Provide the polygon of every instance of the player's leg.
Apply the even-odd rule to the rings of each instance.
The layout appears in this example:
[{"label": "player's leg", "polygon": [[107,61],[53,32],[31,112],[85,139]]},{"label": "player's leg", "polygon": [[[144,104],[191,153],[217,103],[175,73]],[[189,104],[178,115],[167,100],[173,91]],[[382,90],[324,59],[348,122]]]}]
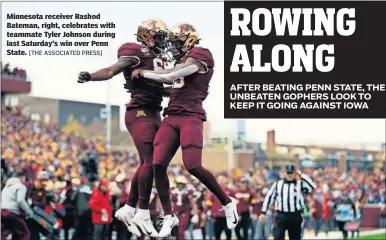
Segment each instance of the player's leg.
[{"label": "player's leg", "polygon": [[157,133],[156,138],[154,144],[154,157],[153,166],[155,177],[155,185],[157,189],[158,195],[165,215],[172,214],[172,209],[169,192],[170,185],[167,173],[167,168],[170,162],[178,149],[179,145],[179,135],[177,131],[169,124],[164,121],[161,125],[160,129]]},{"label": "player's leg", "polygon": [[[133,225],[133,220],[140,193],[139,191],[144,191],[143,186],[139,183],[147,180],[145,180],[140,178],[141,171],[149,168],[149,163],[151,168],[151,160],[153,151],[152,142],[154,138],[156,129],[155,112],[147,112],[141,109],[131,109],[126,111],[125,118],[125,124],[132,138],[138,152],[140,160],[140,164],[131,181],[131,187],[126,205],[116,211],[115,217],[124,223],[130,232],[139,237],[142,235],[134,223]],[[144,114],[139,115],[137,111],[145,112]],[[151,179],[153,176],[151,173]]]},{"label": "player's leg", "polygon": [[180,240],[184,240],[185,238],[185,232],[188,228],[190,223],[190,215],[185,213],[178,215],[179,223],[178,230],[178,234],[177,239]]},{"label": "player's leg", "polygon": [[152,166],[153,158],[153,153],[154,149],[153,144],[155,137],[156,133],[160,126],[161,119],[159,111],[153,110],[154,111],[147,110],[143,110],[147,117],[140,117],[144,119],[137,124],[136,122],[134,125],[135,138],[139,140],[139,144],[136,144],[138,151],[140,155],[143,160],[143,164],[140,170],[138,178],[139,196],[139,200],[138,205],[139,209],[144,209],[148,210],[153,183],[153,170]]},{"label": "player's leg", "polygon": [[[151,223],[149,210],[145,211],[138,211],[134,218],[134,222],[148,235],[154,237],[165,237],[171,234],[171,228],[168,229],[169,224],[178,224],[178,218],[171,214],[171,206],[169,194],[169,181],[166,170],[171,160],[179,146],[178,134],[174,128],[170,124],[167,117],[161,124],[161,125],[157,132],[154,142],[153,167],[154,173],[154,181],[165,215],[163,226],[159,234],[157,232]],[[170,208],[168,209],[169,204]]]},{"label": "player's leg", "polygon": [[187,171],[198,179],[216,196],[224,207],[225,214],[227,218],[227,225],[230,230],[236,227],[238,220],[236,200],[227,196],[217,181],[212,173],[205,169],[202,165],[203,130],[203,123],[201,119],[196,117],[181,117],[179,122],[180,124],[180,139],[182,150],[183,161]]},{"label": "player's leg", "polygon": [[[139,197],[138,190],[138,178],[140,171],[141,168],[143,164],[143,159],[142,159],[140,154],[139,153],[140,163],[140,164],[137,169],[131,180],[131,186],[130,191],[128,195],[128,199],[126,203],[129,206],[135,209],[137,205],[138,201],[138,195]],[[136,142],[136,140],[134,136],[133,135],[134,123],[136,119],[136,113],[137,113],[136,109],[131,109],[126,111],[125,116],[125,125],[133,140],[138,152],[138,148],[137,144],[140,144],[138,138]]]}]

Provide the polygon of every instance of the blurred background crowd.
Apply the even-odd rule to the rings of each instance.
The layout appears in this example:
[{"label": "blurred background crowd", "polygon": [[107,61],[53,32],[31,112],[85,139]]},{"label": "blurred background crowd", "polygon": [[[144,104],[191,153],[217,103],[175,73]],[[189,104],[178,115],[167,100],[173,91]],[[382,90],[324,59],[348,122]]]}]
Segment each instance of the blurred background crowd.
[{"label": "blurred background crowd", "polygon": [[2,78],[12,79],[17,80],[26,80],[27,77],[26,72],[25,70],[14,67],[12,70],[9,63],[7,63],[3,65],[3,62],[1,62],[1,74]]},{"label": "blurred background crowd", "polygon": [[[73,132],[65,132],[57,127],[56,123],[50,122],[35,121],[23,114],[22,109],[18,107],[2,107],[1,112],[1,151],[2,155],[1,174],[1,184],[2,188],[9,177],[18,172],[24,173],[28,190],[27,197],[29,203],[51,213],[46,207],[57,209],[55,216],[61,222],[49,235],[42,226],[28,223],[31,233],[44,234],[58,239],[62,237],[69,239],[80,232],[92,232],[92,215],[93,207],[90,203],[93,188],[103,186],[109,193],[108,201],[112,211],[107,214],[111,217],[117,209],[125,203],[130,189],[130,180],[137,167],[138,159],[135,152],[114,150],[106,150],[103,137],[85,137]],[[378,204],[381,212],[378,217],[379,227],[385,227],[386,210],[385,171],[381,168],[364,169],[354,168],[338,174],[338,167],[320,166],[318,167],[303,167],[302,171],[310,175],[317,184],[317,190],[307,198],[307,207],[304,211],[305,222],[304,229],[312,231],[316,234],[334,230],[333,215],[333,204],[343,191],[349,191],[350,198],[354,200],[359,213],[365,204]],[[263,200],[272,182],[282,177],[284,172],[280,167],[273,168],[257,162],[249,168],[233,168],[226,171],[214,171],[223,186],[239,200],[239,214],[244,216],[244,229],[237,228],[235,233],[223,233],[235,235],[240,239],[267,239],[270,235],[270,220],[260,225],[257,218]],[[216,219],[224,216],[215,198],[183,169],[183,165],[173,164],[169,169],[169,177],[174,188],[188,189],[189,199],[195,200],[188,203],[188,207],[180,208],[180,199],[174,198],[175,209],[180,209],[179,216],[189,218],[185,231],[180,230],[173,235],[182,237],[183,233],[187,239],[194,234],[199,234],[207,239],[213,239],[217,232],[223,230],[216,226]],[[113,219],[108,222],[106,239],[126,239],[130,236],[126,231],[124,225]],[[152,211],[156,224],[161,214],[155,190],[152,195]],[[90,191],[84,190],[86,185]]]}]

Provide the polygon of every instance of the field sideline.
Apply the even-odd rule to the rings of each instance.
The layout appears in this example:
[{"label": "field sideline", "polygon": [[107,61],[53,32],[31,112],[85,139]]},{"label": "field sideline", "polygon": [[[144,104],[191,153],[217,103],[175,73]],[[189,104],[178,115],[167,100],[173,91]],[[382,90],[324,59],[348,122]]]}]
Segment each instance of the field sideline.
[{"label": "field sideline", "polygon": [[[386,229],[375,229],[377,230],[361,231],[360,234],[359,238],[350,238],[348,239],[357,240],[386,240]],[[325,240],[341,240],[343,239],[342,234],[341,232],[335,231],[334,232],[330,232],[328,236],[326,237],[325,233],[321,233],[316,237],[311,233],[306,234],[303,239],[306,240],[312,240],[316,239]],[[351,236],[351,233],[349,233],[349,236]]]}]

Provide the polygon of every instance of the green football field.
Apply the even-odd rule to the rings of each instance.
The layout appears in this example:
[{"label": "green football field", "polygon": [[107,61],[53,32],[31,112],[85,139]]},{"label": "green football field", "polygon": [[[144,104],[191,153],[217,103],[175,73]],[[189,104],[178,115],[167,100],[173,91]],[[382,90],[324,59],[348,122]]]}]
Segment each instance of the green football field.
[{"label": "green football field", "polygon": [[386,240],[386,233],[384,234],[377,234],[373,235],[361,236],[358,238],[351,238],[354,240],[354,239],[361,240]]}]

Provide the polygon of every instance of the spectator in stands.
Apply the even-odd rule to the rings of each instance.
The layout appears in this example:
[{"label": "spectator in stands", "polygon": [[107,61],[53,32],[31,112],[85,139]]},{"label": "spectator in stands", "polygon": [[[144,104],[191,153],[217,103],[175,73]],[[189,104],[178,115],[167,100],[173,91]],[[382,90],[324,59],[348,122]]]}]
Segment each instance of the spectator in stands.
[{"label": "spectator in stands", "polygon": [[380,228],[386,228],[386,205],[383,203],[381,206],[380,221]]},{"label": "spectator in stands", "polygon": [[[43,211],[47,205],[46,199],[47,192],[45,188],[47,184],[49,177],[47,172],[45,171],[39,171],[36,178],[33,182],[33,186],[30,189],[28,196],[28,202],[31,206],[36,207],[37,207]],[[41,227],[35,220],[29,219],[27,222],[30,232],[30,239],[33,240],[40,240],[40,233],[42,232],[42,228]]]},{"label": "spectator in stands", "polygon": [[[255,230],[254,239],[259,239],[264,240],[269,238],[271,231],[272,221],[272,217],[273,213],[271,207],[266,213],[266,220],[263,222],[259,221],[259,219],[257,219],[256,229]],[[261,192],[261,196],[257,199],[259,199],[258,202],[255,207],[255,214],[260,215],[261,208],[266,194],[268,193],[270,186],[268,187],[264,187],[262,191]]]},{"label": "spectator in stands", "polygon": [[98,240],[103,239],[107,236],[108,226],[112,221],[112,209],[110,203],[110,193],[108,189],[109,183],[108,179],[103,179],[99,181],[99,186],[95,187],[93,191],[92,195],[89,201],[88,205],[92,212],[92,222],[94,226],[93,236],[93,240]]},{"label": "spectator in stands", "polygon": [[26,240],[30,240],[30,232],[24,219],[23,214],[29,217],[33,216],[33,212],[25,200],[26,198],[27,189],[24,184],[25,176],[22,172],[18,172],[11,178],[7,181],[3,190],[2,189],[1,198],[2,207],[1,214],[1,239],[7,239],[8,235],[12,234],[13,239]]},{"label": "spectator in stands", "polygon": [[[116,206],[116,209],[118,209],[125,205],[128,199],[128,195],[130,191],[130,188],[131,184],[128,178],[125,178],[124,174],[121,174],[117,176],[116,180],[118,184],[119,190],[120,188],[120,193],[118,197],[117,202],[118,206]],[[116,222],[117,236],[117,240],[122,240],[131,239],[131,232],[128,231],[127,228],[123,222],[119,221]]]},{"label": "spectator in stands", "polygon": [[75,215],[76,217],[75,209],[75,205],[73,200],[73,196],[75,193],[71,180],[67,180],[65,189],[60,193],[60,203],[62,203],[65,209],[66,213],[65,218],[64,216],[63,222],[64,238],[65,240],[69,240],[70,238],[70,229],[74,228],[75,226]]},{"label": "spectator in stands", "polygon": [[[360,222],[362,218],[362,208],[361,203],[359,199],[356,199],[354,205],[355,205],[356,217],[354,220],[355,221],[360,223]],[[357,237],[359,237],[360,231],[359,227],[356,231],[352,231],[352,238],[354,238],[354,234],[357,233]]]},{"label": "spectator in stands", "polygon": [[328,235],[329,232],[334,230],[334,212],[333,205],[334,207],[334,202],[330,200],[327,200],[326,205],[326,211],[324,214],[324,230],[327,237]]},{"label": "spectator in stands", "polygon": [[[215,238],[216,240],[220,240],[222,232],[225,231],[226,236],[227,240],[230,240],[232,235],[232,231],[227,228],[225,215],[220,202],[213,194],[210,194],[210,197],[208,197],[207,206],[207,210],[214,219],[214,230]],[[227,180],[225,176],[220,175],[217,179],[218,182],[224,190],[228,197],[229,196],[234,196],[234,193],[230,189],[226,187]]]},{"label": "spectator in stands", "polygon": [[307,198],[306,197],[302,215],[303,219],[302,224],[302,238],[304,238],[305,234],[305,233],[308,229],[310,224],[310,214],[311,216],[308,200],[307,202]]},{"label": "spectator in stands", "polygon": [[10,75],[11,75],[12,72],[11,71],[9,67],[10,67],[9,63],[8,63],[4,65],[4,68],[2,65],[2,69],[1,73],[3,74],[4,73]]},{"label": "spectator in stands", "polygon": [[45,212],[57,219],[57,223],[54,225],[54,229],[52,234],[49,235],[47,239],[52,240],[60,240],[60,230],[62,229],[63,225],[63,220],[66,214],[64,206],[59,201],[59,195],[58,195],[51,191],[47,193],[47,205],[45,208]]},{"label": "spectator in stands", "polygon": [[323,211],[322,204],[319,200],[318,198],[312,198],[310,203],[311,209],[311,221],[315,236],[318,236],[318,234],[321,228],[322,224],[322,217]]},{"label": "spectator in stands", "polygon": [[72,201],[74,202],[76,214],[75,221],[75,229],[73,237],[74,240],[82,240],[89,239],[89,236],[92,236],[92,221],[91,212],[88,206],[89,201],[91,197],[94,186],[94,182],[89,182],[87,178],[82,177],[82,183],[73,194]]}]

